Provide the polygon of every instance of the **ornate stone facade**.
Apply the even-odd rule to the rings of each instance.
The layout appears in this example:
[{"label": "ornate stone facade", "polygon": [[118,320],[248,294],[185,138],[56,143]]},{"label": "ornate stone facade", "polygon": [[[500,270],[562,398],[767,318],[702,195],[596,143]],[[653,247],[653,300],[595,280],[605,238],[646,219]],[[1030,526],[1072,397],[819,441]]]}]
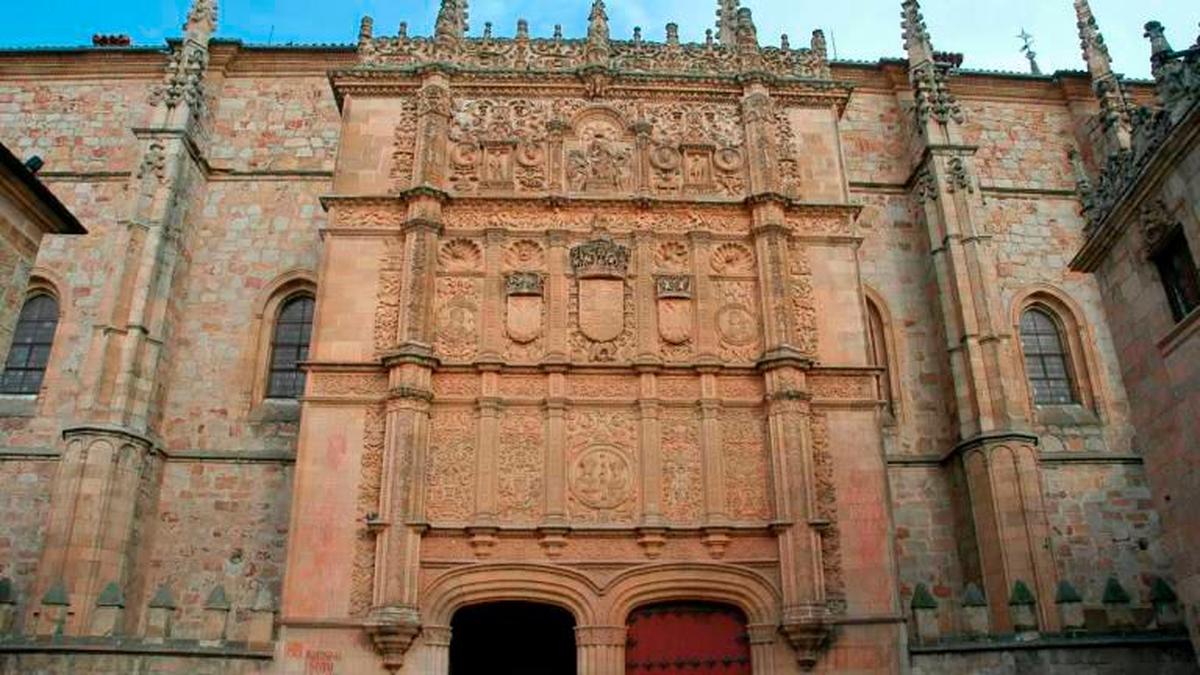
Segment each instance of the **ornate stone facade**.
[{"label": "ornate stone facade", "polygon": [[[72,146],[84,123],[102,125],[101,161],[51,153],[52,185],[98,235],[47,247],[37,264],[61,284],[64,310],[46,385],[30,410],[0,418],[0,672],[158,668],[221,672],[445,674],[450,666],[456,612],[469,605],[517,600],[555,605],[571,613],[580,674],[623,673],[630,616],[661,601],[720,603],[743,620],[751,673],[940,671],[1010,643],[985,637],[1020,633],[1041,650],[1123,649],[1114,666],[1155,662],[1187,673],[1192,656],[1164,608],[1136,639],[1109,636],[1123,614],[1101,601],[1107,581],[1125,585],[1149,618],[1175,581],[1128,418],[1128,404],[1097,285],[1061,265],[1085,231],[1061,138],[1090,133],[1078,112],[1095,105],[1120,133],[1120,102],[1147,93],[1142,85],[1094,92],[1078,73],[1026,78],[959,71],[961,56],[936,54],[915,0],[901,2],[907,62],[831,64],[819,30],[806,48],[762,46],[750,10],[720,0],[717,31],[702,44],[682,44],[672,24],[663,42],[610,36],[603,1],[593,3],[585,39],[532,37],[523,21],[512,38],[467,35],[465,0],[443,0],[433,36],[377,36],[368,18],[351,48],[253,47],[214,39],[216,3],[199,0],[170,50],[0,53],[0,140],[53,137],[49,147]],[[300,288],[316,295],[305,392],[298,403],[264,395],[271,331],[281,299]],[[1018,330],[1023,310],[1056,312],[1074,378],[1072,405],[1035,405]],[[1172,93],[1190,82],[1165,55],[1159,68]],[[1145,211],[1150,246],[1162,238],[1162,210]]]}]

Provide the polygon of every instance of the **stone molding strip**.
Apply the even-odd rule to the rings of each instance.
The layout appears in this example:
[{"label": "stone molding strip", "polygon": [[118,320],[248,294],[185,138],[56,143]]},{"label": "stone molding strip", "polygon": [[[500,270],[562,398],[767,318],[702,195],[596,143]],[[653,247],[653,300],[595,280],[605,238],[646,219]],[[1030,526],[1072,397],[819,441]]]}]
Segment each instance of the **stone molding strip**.
[{"label": "stone molding strip", "polygon": [[[1144,464],[1144,458],[1139,455],[1127,453],[1065,452],[1060,453],[1043,453],[1038,457],[1040,464],[1085,464],[1108,465],[1112,464],[1139,465]],[[886,458],[886,462],[889,467],[907,468],[917,468],[938,467],[942,465],[952,457],[952,453],[948,455],[926,455],[894,456]]]},{"label": "stone molding strip", "polygon": [[246,645],[234,642],[216,646],[204,645],[198,640],[175,639],[153,644],[137,638],[100,638],[58,637],[53,640],[17,637],[0,639],[0,654],[26,653],[31,654],[132,654],[154,656],[164,656],[269,660],[274,657],[273,649],[253,649]]},{"label": "stone molding strip", "polygon": [[1006,640],[991,640],[984,642],[951,642],[927,645],[909,645],[909,652],[913,654],[929,654],[1023,650],[1100,648],[1124,648],[1144,646],[1190,646],[1190,642],[1186,634],[1172,635],[1132,634],[1074,637],[1040,637],[1028,641]]}]

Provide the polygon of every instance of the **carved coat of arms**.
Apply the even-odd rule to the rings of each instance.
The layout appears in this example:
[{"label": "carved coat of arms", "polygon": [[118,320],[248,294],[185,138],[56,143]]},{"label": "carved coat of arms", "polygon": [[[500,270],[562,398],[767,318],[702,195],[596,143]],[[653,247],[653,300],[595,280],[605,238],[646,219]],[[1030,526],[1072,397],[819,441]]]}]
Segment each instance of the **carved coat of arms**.
[{"label": "carved coat of arms", "polygon": [[595,342],[611,342],[624,332],[624,305],[625,277],[630,256],[629,249],[605,237],[578,245],[570,250],[570,259],[578,282],[578,319],[580,331],[589,339]]},{"label": "carved coat of arms", "polygon": [[505,276],[506,306],[506,332],[510,339],[520,344],[528,344],[542,335],[544,280],[539,274],[530,272],[515,272]]},{"label": "carved coat of arms", "polygon": [[656,276],[657,313],[659,334],[664,341],[675,346],[686,343],[691,339],[694,323],[692,297],[692,278],[688,276],[673,276]]}]

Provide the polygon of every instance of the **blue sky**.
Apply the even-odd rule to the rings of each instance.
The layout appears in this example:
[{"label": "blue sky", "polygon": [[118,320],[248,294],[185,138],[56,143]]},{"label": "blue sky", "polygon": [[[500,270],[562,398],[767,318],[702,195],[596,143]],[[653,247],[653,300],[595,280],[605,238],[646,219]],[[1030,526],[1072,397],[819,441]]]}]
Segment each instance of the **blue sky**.
[{"label": "blue sky", "polygon": [[[1027,66],[1015,37],[1022,27],[1032,33],[1043,70],[1082,69],[1071,0],[926,0],[922,5],[937,49],[966,53],[965,67],[1025,71]],[[355,38],[358,20],[364,13],[374,17],[377,33],[394,33],[399,21],[407,21],[413,34],[430,32],[438,0],[222,0],[219,36],[257,43],[349,43]],[[138,45],[156,45],[178,33],[188,0],[43,0],[38,2],[12,0],[0,25],[0,47],[89,44],[92,33],[128,33]],[[762,42],[777,44],[779,33],[788,33],[794,45],[804,44],[813,28],[822,27],[832,39],[840,58],[868,60],[900,55],[899,0],[743,0],[753,9]],[[1193,0],[1091,0],[1119,70],[1132,77],[1149,77],[1148,47],[1141,27],[1148,19],[1162,20],[1176,49],[1193,44],[1197,38],[1200,4]],[[470,29],[477,35],[490,20],[497,35],[511,35],[518,17],[528,18],[533,34],[548,37],[559,22],[568,36],[583,34],[590,0],[472,0]],[[647,39],[661,40],[666,22],[678,22],[683,40],[700,40],[712,22],[716,0],[608,0],[608,9],[614,37],[630,36],[633,26],[641,26]]]}]

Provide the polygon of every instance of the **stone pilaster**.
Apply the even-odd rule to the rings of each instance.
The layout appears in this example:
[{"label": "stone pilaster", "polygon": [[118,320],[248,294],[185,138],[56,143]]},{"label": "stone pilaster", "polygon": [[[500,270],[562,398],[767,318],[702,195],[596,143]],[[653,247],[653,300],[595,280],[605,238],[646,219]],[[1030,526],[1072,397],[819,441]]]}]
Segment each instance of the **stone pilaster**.
[{"label": "stone pilaster", "polygon": [[[917,0],[903,0],[902,8],[904,39],[908,57],[914,120],[922,154],[913,174],[914,195],[918,202],[929,237],[932,270],[939,286],[942,317],[955,388],[961,442],[954,450],[965,464],[984,590],[991,610],[993,628],[1002,631],[1011,626],[1006,602],[1013,582],[1023,578],[1035,585],[1038,598],[1052,598],[1057,578],[1050,554],[1040,475],[1035,453],[1037,438],[1031,434],[1015,371],[1016,354],[1006,312],[999,296],[995,253],[981,214],[983,203],[973,164],[974,148],[963,142],[965,114],[950,85],[955,66],[952,60],[936,55]],[[1038,605],[1040,626],[1054,630],[1059,619],[1044,601]]]},{"label": "stone pilaster", "polygon": [[452,633],[450,626],[433,626],[427,625],[422,628],[421,637],[423,644],[424,657],[423,662],[423,668],[420,672],[429,675],[447,675],[449,671],[449,664],[450,646]]},{"label": "stone pilaster", "polygon": [[141,536],[140,518],[152,508],[161,462],[151,440],[114,428],[93,426],[69,428],[63,434],[66,446],[58,466],[51,493],[51,509],[38,570],[38,589],[43,592],[60,581],[66,582],[74,612],[63,629],[67,635],[88,633],[96,601],[105,585],[116,580],[122,595],[127,595],[123,589],[138,578],[134,553]]},{"label": "stone pilaster", "polygon": [[609,675],[624,672],[624,657],[627,629],[623,626],[580,626],[576,628],[577,660],[580,675]]}]

